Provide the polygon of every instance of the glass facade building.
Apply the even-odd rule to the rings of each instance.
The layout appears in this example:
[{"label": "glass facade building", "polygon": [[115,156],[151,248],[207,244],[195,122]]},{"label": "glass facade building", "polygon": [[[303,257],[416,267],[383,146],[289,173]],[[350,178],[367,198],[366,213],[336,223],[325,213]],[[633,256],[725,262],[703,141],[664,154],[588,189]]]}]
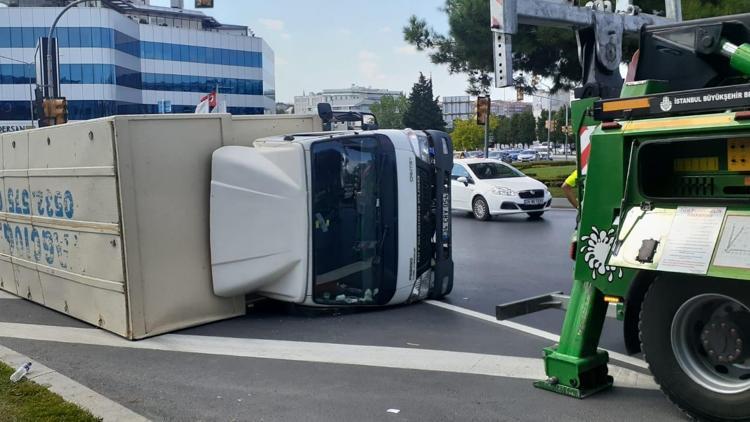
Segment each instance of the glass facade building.
[{"label": "glass facade building", "polygon": [[[263,39],[254,36],[246,27],[224,26],[199,12],[129,3],[130,10],[116,10],[99,7],[74,7],[63,16],[55,31],[59,47],[61,93],[68,99],[70,120],[81,120],[117,114],[157,113],[159,101],[171,101],[173,112],[193,112],[201,97],[215,89],[219,92],[219,101],[225,101],[229,112],[235,114],[262,114],[275,112],[274,67],[274,53]],[[30,85],[35,83],[34,53],[39,37],[46,35],[53,20],[62,9],[58,7],[0,7],[0,132],[29,125],[30,115]],[[180,15],[181,26],[173,26],[178,19],[166,20],[170,15]]]}]

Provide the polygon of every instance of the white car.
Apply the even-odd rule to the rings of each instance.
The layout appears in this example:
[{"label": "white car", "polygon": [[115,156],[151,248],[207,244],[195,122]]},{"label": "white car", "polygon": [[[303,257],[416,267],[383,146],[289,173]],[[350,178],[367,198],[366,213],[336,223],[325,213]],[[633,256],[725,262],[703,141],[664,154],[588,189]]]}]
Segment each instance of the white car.
[{"label": "white car", "polygon": [[533,150],[522,150],[518,155],[518,160],[522,162],[527,162],[534,161],[538,159],[538,155],[537,151]]},{"label": "white car", "polygon": [[452,209],[472,212],[475,217],[480,220],[487,220],[496,215],[527,213],[532,218],[538,218],[551,207],[551,195],[546,186],[539,181],[525,175],[513,167],[498,160],[486,159],[455,159],[451,177],[452,201]]}]

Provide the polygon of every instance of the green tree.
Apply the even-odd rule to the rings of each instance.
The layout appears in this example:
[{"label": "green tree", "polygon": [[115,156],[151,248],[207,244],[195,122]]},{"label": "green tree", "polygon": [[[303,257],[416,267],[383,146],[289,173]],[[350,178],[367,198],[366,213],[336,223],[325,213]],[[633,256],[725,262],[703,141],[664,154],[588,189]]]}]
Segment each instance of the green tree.
[{"label": "green tree", "polygon": [[[750,0],[682,0],[683,19],[688,20],[709,17],[721,16],[747,12],[750,11]],[[636,3],[641,7],[644,12],[649,13],[657,12],[664,9],[664,0],[641,0]]]},{"label": "green tree", "polygon": [[[455,118],[453,131],[451,133],[451,138],[453,142],[454,150],[459,151],[482,150],[484,147],[484,126],[476,123],[476,119],[472,119],[464,120]],[[500,120],[498,116],[490,116],[489,133],[492,134],[496,133]]]},{"label": "green tree", "polygon": [[520,143],[524,145],[529,145],[537,139],[536,128],[536,121],[531,110],[527,110],[523,112],[515,114],[510,118],[510,129],[511,127],[510,143],[515,144]]},{"label": "green tree", "polygon": [[536,120],[536,135],[537,139],[546,139],[547,127],[546,123],[548,116],[548,110],[542,108],[540,115]]},{"label": "green tree", "polygon": [[[485,0],[446,0],[442,11],[448,16],[449,30],[447,34],[438,33],[425,20],[412,15],[403,31],[405,40],[421,51],[427,50],[432,63],[447,65],[450,73],[464,73],[468,75],[468,93],[475,95],[488,92],[491,82],[491,75],[494,70],[491,32],[488,24],[490,20],[489,2]],[[574,32],[555,28],[519,25],[518,32],[513,39],[513,61],[515,70],[552,79],[553,83],[552,91],[575,86],[580,82],[581,70],[577,55],[577,46]],[[684,19],[692,19],[746,12],[750,9],[750,0],[682,0]],[[650,12],[656,9],[663,9],[664,0],[643,0],[638,2],[644,11]],[[523,76],[518,76],[518,84],[526,84]],[[579,0],[574,3],[583,4],[586,0]]]},{"label": "green tree", "polygon": [[440,130],[445,130],[445,122],[443,121],[441,108],[438,103],[438,99],[433,96],[433,91],[432,80],[426,78],[421,72],[418,81],[413,87],[408,100],[408,106],[403,116],[403,126],[417,130],[431,129]]},{"label": "green tree", "polygon": [[453,122],[453,130],[451,133],[451,138],[453,142],[454,151],[468,151],[480,149],[483,144],[484,128],[476,123],[476,121],[472,119],[467,120],[455,119]]},{"label": "green tree", "polygon": [[371,105],[370,110],[377,118],[379,127],[383,129],[401,129],[405,128],[403,121],[403,117],[408,107],[408,100],[403,94],[395,97],[391,96],[384,96],[377,102]]},{"label": "green tree", "polygon": [[507,145],[513,143],[512,135],[513,133],[509,118],[506,116],[497,116],[497,125],[493,131],[495,144],[503,145]]},{"label": "green tree", "polygon": [[[555,147],[556,146],[564,142],[565,138],[565,108],[560,108],[560,109],[552,113],[553,128],[549,135],[549,138]],[[546,141],[548,137],[547,121],[549,117],[548,110],[542,110],[541,114],[536,120],[536,135],[538,140],[542,141]]]}]

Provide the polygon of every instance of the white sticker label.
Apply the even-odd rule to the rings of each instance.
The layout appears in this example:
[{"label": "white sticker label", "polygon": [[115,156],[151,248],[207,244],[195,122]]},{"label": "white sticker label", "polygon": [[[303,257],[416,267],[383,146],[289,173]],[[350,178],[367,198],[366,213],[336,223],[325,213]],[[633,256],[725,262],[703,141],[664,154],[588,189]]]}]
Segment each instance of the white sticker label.
[{"label": "white sticker label", "polygon": [[706,274],[709,266],[726,210],[722,207],[713,208],[701,207],[678,207],[668,236],[665,242],[665,249],[657,269],[659,271],[675,272],[697,274]]},{"label": "white sticker label", "polygon": [[713,264],[718,266],[750,269],[750,216],[728,216],[722,233],[719,242]]}]

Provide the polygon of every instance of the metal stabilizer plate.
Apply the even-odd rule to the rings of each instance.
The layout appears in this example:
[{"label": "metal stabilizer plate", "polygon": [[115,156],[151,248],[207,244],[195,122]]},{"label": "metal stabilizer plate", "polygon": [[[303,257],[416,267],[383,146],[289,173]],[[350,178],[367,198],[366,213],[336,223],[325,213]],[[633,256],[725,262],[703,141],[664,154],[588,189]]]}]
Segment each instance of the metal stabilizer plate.
[{"label": "metal stabilizer plate", "polygon": [[534,382],[534,387],[567,396],[582,399],[613,387],[613,377],[607,375],[607,382],[595,387],[586,389],[581,389],[567,386],[555,381],[549,380],[542,380]]}]

